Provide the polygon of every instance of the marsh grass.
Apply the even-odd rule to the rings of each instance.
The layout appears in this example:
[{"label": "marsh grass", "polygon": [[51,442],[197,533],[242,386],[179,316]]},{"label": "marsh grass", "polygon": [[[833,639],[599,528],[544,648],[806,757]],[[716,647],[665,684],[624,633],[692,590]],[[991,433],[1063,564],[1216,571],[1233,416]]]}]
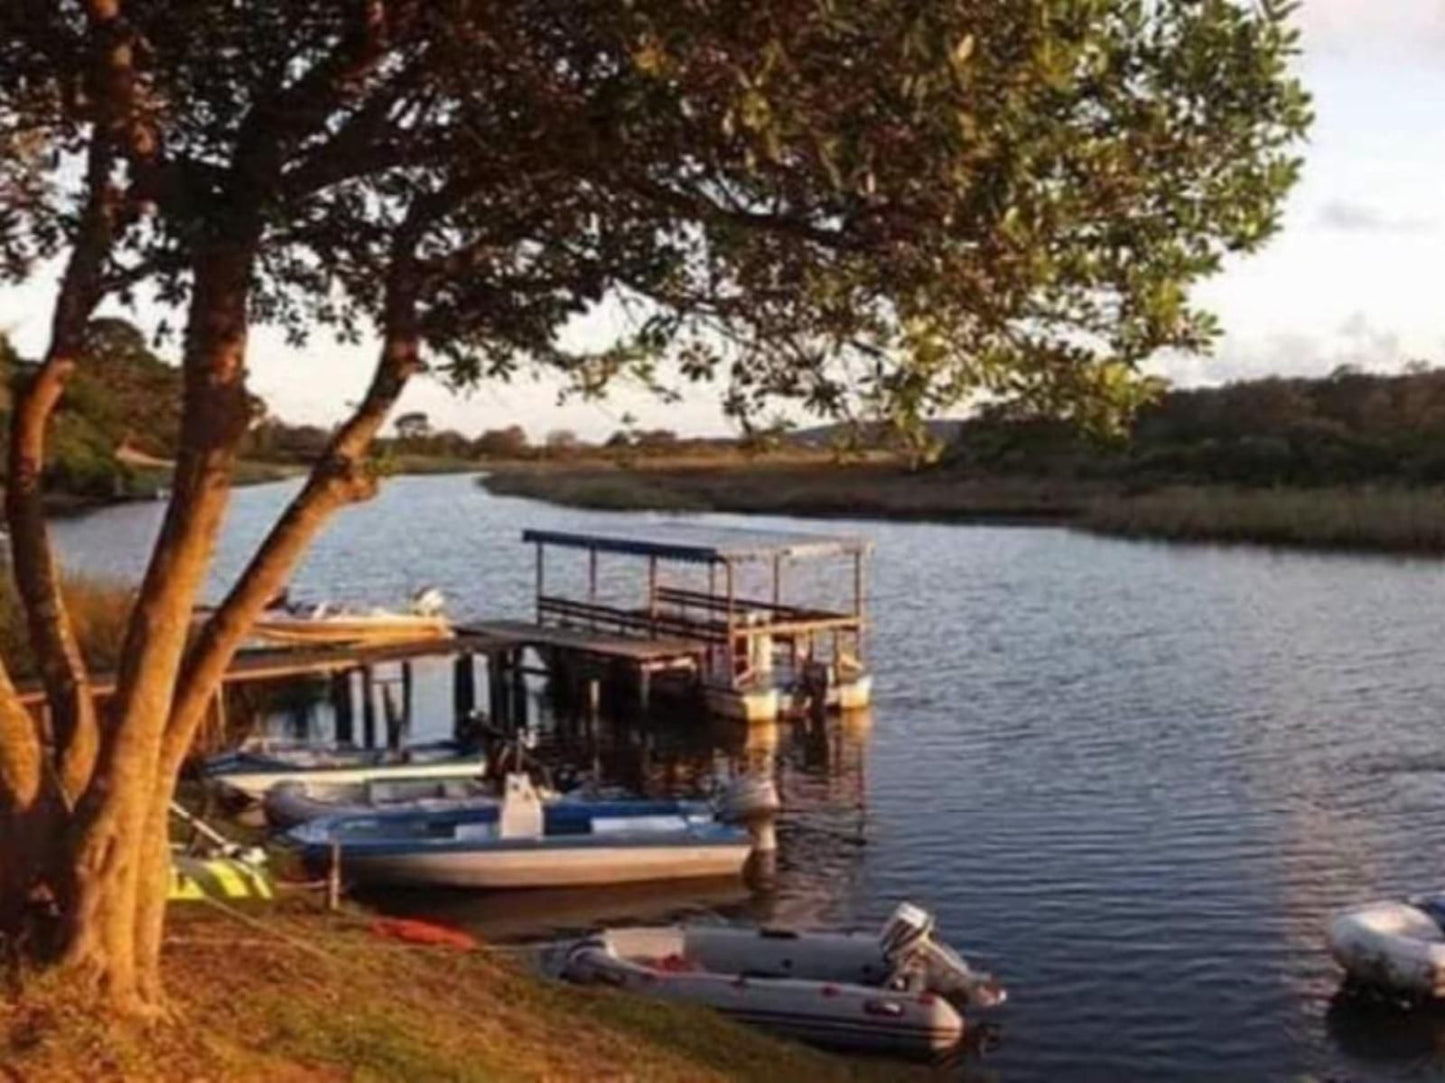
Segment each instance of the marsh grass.
[{"label": "marsh grass", "polygon": [[689,512],[712,511],[828,517],[864,517],[957,521],[1061,521],[1081,512],[1091,489],[1048,479],[965,478],[939,471],[910,472],[890,461],[845,464],[780,462],[715,466],[668,467],[653,465],[500,470],[483,476],[479,483],[495,494],[527,497],[565,505],[597,509]]},{"label": "marsh grass", "polygon": [[[126,624],[137,593],[134,586],[111,578],[73,574],[66,575],[62,588],[77,638],[89,667],[96,672],[114,671],[119,660]],[[25,617],[12,577],[7,568],[0,576],[0,654],[13,677],[23,678],[35,676],[35,662],[30,649]]]},{"label": "marsh grass", "polygon": [[676,466],[509,468],[483,476],[479,482],[491,492],[592,509],[687,512],[718,511],[802,516],[1056,524],[1068,524],[1099,533],[1166,540],[1258,544],[1308,548],[1445,554],[1445,488],[1340,486],[1312,488],[1258,488],[1180,485],[1128,492],[1117,482],[1054,478],[967,475],[947,470],[910,472],[890,462],[852,463],[789,463],[680,467]]},{"label": "marsh grass", "polygon": [[1434,488],[1379,488],[1243,489],[1216,487],[1174,487],[1135,495],[1102,497],[1091,502],[1079,525],[1101,533],[1172,540],[1260,544],[1308,548],[1445,554],[1445,490]]}]

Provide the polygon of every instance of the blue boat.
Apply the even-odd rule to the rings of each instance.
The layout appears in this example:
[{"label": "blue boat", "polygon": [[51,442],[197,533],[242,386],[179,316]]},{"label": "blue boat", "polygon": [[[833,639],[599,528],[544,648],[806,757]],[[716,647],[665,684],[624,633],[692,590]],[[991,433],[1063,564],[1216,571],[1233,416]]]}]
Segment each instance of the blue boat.
[{"label": "blue boat", "polygon": [[284,837],[311,865],[323,865],[337,857],[345,880],[365,884],[499,889],[608,885],[642,881],[739,875],[753,847],[748,829],[717,821],[709,804],[679,800],[559,801],[543,802],[524,774],[509,774],[501,803],[427,811],[423,810],[322,818],[292,828]]}]

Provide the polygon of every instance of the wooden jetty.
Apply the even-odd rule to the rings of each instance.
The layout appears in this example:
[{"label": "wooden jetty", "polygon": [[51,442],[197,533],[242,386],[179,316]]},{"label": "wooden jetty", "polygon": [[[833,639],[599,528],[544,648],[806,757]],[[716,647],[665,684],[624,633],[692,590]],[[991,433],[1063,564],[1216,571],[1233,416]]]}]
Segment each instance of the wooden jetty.
[{"label": "wooden jetty", "polygon": [[[411,722],[413,662],[425,658],[452,658],[454,723],[460,734],[478,717],[478,660],[485,661],[487,717],[506,727],[526,723],[526,676],[539,673],[585,695],[591,712],[597,710],[602,685],[623,685],[646,710],[655,691],[696,695],[714,713],[748,721],[769,721],[783,713],[868,706],[872,681],[864,663],[865,628],[864,573],[870,542],[857,538],[725,528],[670,522],[646,525],[635,532],[526,530],[521,538],[536,548],[535,620],[485,620],[457,626],[453,637],[242,649],[223,679],[222,690],[247,683],[298,678],[328,679],[338,741],[354,741],[358,703],[365,745],[377,744],[378,698],[384,715],[386,742],[402,742]],[[784,603],[784,573],[794,562],[845,559],[852,600],[846,610]],[[640,598],[606,602],[599,591],[599,562],[602,557],[644,561],[645,585]],[[579,598],[547,585],[547,555],[552,548],[586,553],[586,587]],[[751,568],[766,572],[765,598],[740,590],[743,570]],[[20,685],[21,699],[35,711],[46,710],[44,689],[34,681]],[[704,570],[706,586],[684,585],[671,571],[679,565]],[[91,684],[101,698],[114,692],[114,675],[96,674]],[[216,700],[216,726],[224,731],[225,694]],[[399,677],[377,677],[382,666],[399,670]]]},{"label": "wooden jetty", "polygon": [[[633,663],[644,705],[655,674],[681,679],[667,682],[699,691],[710,711],[746,721],[769,721],[790,710],[867,707],[871,694],[871,677],[865,666],[865,565],[872,545],[866,539],[665,522],[636,531],[610,530],[582,532],[528,529],[522,535],[536,550],[535,623],[525,634],[521,626],[508,625],[509,633],[533,637],[528,642],[562,668],[578,657],[624,659]],[[851,578],[851,606],[843,610],[784,603],[784,573],[793,563],[829,559],[846,560]],[[599,559],[603,556],[645,561],[646,584],[642,599],[605,603],[599,595]],[[587,561],[585,597],[571,597],[548,588],[547,556],[551,548],[583,552]],[[705,569],[706,588],[668,583],[669,570],[679,565]],[[742,571],[760,567],[766,577],[764,597],[742,593]]]}]

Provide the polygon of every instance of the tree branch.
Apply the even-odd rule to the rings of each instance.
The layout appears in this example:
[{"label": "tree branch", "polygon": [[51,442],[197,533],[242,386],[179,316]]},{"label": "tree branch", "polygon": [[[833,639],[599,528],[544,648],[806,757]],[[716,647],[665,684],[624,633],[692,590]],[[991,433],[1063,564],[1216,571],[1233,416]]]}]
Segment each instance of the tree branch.
[{"label": "tree branch", "polygon": [[394,268],[388,282],[382,348],[373,379],[360,405],[335,433],[300,493],[294,498],[188,652],[173,704],[163,749],[162,771],[175,772],[181,763],[239,645],[265,607],[289,579],[307,547],[337,509],[373,496],[377,484],[364,459],[369,447],[409,379],[420,367],[420,335],[411,258],[407,256]]}]

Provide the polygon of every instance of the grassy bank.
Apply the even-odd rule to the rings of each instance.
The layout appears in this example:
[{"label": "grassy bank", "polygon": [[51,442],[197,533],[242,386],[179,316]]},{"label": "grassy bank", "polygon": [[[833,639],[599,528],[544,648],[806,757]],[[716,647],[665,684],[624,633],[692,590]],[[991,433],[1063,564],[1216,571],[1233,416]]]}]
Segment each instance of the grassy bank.
[{"label": "grassy bank", "polygon": [[1123,536],[1171,540],[1261,544],[1302,548],[1445,554],[1445,490],[1430,488],[1231,489],[1227,488],[1177,487],[1137,495],[1104,497],[1091,502],[1079,523],[1090,530]]},{"label": "grassy bank", "polygon": [[102,1026],[62,986],[42,983],[18,999],[0,999],[0,1061],[10,1078],[54,1081],[168,1079],[327,1081],[339,1080],[460,1081],[549,1079],[710,1080],[739,1079],[852,1080],[925,1078],[923,1071],[887,1062],[855,1063],[769,1038],[704,1011],[665,1005],[607,991],[579,989],[532,977],[513,962],[511,953],[411,947],[373,937],[363,917],[302,914],[253,916],[246,924],[214,911],[177,908],[165,947],[168,992],[173,1002],[172,1018],[143,1030]]},{"label": "grassy bank", "polygon": [[1006,476],[994,478],[963,477],[945,470],[911,473],[885,463],[864,464],[754,465],[707,468],[599,468],[506,469],[486,476],[481,483],[493,492],[594,509],[690,512],[717,511],[804,516],[1064,524],[1118,536],[1183,541],[1262,544],[1282,547],[1445,554],[1445,489],[1394,487],[1250,488],[1219,486],[1176,486],[1129,492],[1118,484]]},{"label": "grassy bank", "polygon": [[[63,591],[77,640],[89,666],[96,671],[112,671],[117,665],[128,618],[135,595],[134,585],[102,577],[68,574],[64,579]],[[26,678],[36,676],[34,661],[29,648],[25,617],[12,577],[7,570],[0,577],[0,657],[13,677]]]},{"label": "grassy bank", "polygon": [[721,466],[667,467],[662,466],[506,469],[487,474],[480,483],[495,494],[522,496],[565,505],[609,510],[714,511],[811,516],[938,520],[1063,521],[1081,515],[1092,493],[1084,486],[1032,479],[963,479],[941,472],[912,473],[888,461],[840,466],[831,462],[765,463]]}]

